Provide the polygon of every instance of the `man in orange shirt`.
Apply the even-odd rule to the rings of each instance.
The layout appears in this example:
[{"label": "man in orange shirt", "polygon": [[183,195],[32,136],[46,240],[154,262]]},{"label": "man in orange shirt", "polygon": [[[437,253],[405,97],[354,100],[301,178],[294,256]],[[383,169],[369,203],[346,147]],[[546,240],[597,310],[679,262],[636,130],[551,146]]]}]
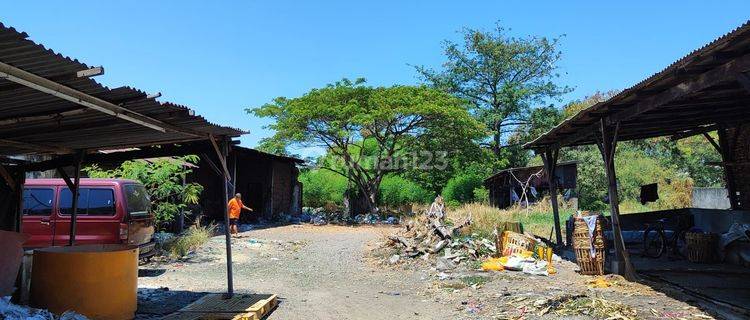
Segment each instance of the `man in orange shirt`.
[{"label": "man in orange shirt", "polygon": [[253,211],[252,209],[244,205],[241,199],[241,193],[236,193],[234,198],[230,199],[227,206],[228,210],[227,215],[228,213],[230,224],[230,233],[235,236],[238,232],[238,221],[240,217],[241,210],[244,209],[251,211]]}]

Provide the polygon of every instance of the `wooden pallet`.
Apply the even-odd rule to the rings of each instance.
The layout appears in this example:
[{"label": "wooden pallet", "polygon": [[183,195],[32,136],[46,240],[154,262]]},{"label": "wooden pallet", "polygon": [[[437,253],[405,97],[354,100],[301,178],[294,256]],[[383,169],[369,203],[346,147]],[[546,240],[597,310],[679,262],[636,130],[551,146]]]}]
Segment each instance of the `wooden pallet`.
[{"label": "wooden pallet", "polygon": [[278,303],[276,294],[235,294],[231,299],[225,299],[223,294],[209,294],[181,309],[177,312],[166,316],[161,319],[168,320],[260,320],[276,307]]}]

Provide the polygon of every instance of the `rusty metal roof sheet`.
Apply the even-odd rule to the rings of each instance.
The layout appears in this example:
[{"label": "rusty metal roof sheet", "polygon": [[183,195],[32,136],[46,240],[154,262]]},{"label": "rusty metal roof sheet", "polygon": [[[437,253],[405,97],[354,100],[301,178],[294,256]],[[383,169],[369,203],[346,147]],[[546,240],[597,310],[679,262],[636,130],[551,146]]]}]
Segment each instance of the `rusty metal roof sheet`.
[{"label": "rusty metal roof sheet", "polygon": [[713,84],[674,98],[644,112],[640,112],[636,108],[644,103],[654,102],[669,90],[686,90],[707,73],[729,65],[745,67],[750,59],[750,20],[741,26],[683,57],[657,73],[605,101],[596,104],[579,112],[524,146],[530,149],[539,149],[591,144],[596,142],[596,126],[601,120],[616,116],[617,120],[621,124],[618,140],[629,140],[663,136],[677,135],[693,130],[719,125],[743,122],[750,120],[750,110],[746,107],[750,101],[750,92],[736,79],[730,78],[714,80]]},{"label": "rusty metal roof sheet", "polygon": [[[160,132],[77,104],[4,79],[0,79],[0,155],[11,155],[35,153],[46,153],[26,146],[45,146],[78,149],[96,150],[154,145],[199,140],[194,136],[179,132]],[[160,102],[153,98],[148,98],[145,92],[129,87],[108,88],[89,78],[75,76],[76,72],[91,68],[78,60],[66,57],[28,39],[28,35],[0,23],[0,62],[7,64],[66,86],[176,127],[218,137],[235,137],[245,133],[239,129],[217,125],[208,121],[185,106],[166,102]]]}]

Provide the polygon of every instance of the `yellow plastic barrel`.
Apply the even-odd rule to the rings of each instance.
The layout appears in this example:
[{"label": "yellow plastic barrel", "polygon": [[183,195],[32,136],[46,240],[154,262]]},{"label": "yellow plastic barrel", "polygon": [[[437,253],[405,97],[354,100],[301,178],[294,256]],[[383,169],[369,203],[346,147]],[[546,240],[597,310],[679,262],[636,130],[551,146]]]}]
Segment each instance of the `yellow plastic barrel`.
[{"label": "yellow plastic barrel", "polygon": [[31,291],[31,305],[38,308],[44,308],[58,314],[71,310],[84,315],[92,319],[117,320],[133,318],[137,307],[137,289],[138,249],[136,245],[90,245],[67,247],[53,247],[35,250],[33,257]]}]

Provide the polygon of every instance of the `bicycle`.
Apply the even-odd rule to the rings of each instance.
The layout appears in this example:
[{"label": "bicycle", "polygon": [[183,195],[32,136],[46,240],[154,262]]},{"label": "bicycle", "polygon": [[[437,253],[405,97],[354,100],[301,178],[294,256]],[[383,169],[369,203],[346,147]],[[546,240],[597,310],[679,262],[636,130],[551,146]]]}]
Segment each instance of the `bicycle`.
[{"label": "bicycle", "polygon": [[[664,224],[669,220],[664,218],[656,221],[656,224],[647,224],[643,236],[643,250],[642,254],[644,257],[655,258],[660,258],[670,247],[672,254],[681,257],[680,249],[685,242],[685,234],[690,227],[687,227],[682,219],[679,220],[676,230],[665,230]],[[666,233],[672,233],[668,236]]]}]

